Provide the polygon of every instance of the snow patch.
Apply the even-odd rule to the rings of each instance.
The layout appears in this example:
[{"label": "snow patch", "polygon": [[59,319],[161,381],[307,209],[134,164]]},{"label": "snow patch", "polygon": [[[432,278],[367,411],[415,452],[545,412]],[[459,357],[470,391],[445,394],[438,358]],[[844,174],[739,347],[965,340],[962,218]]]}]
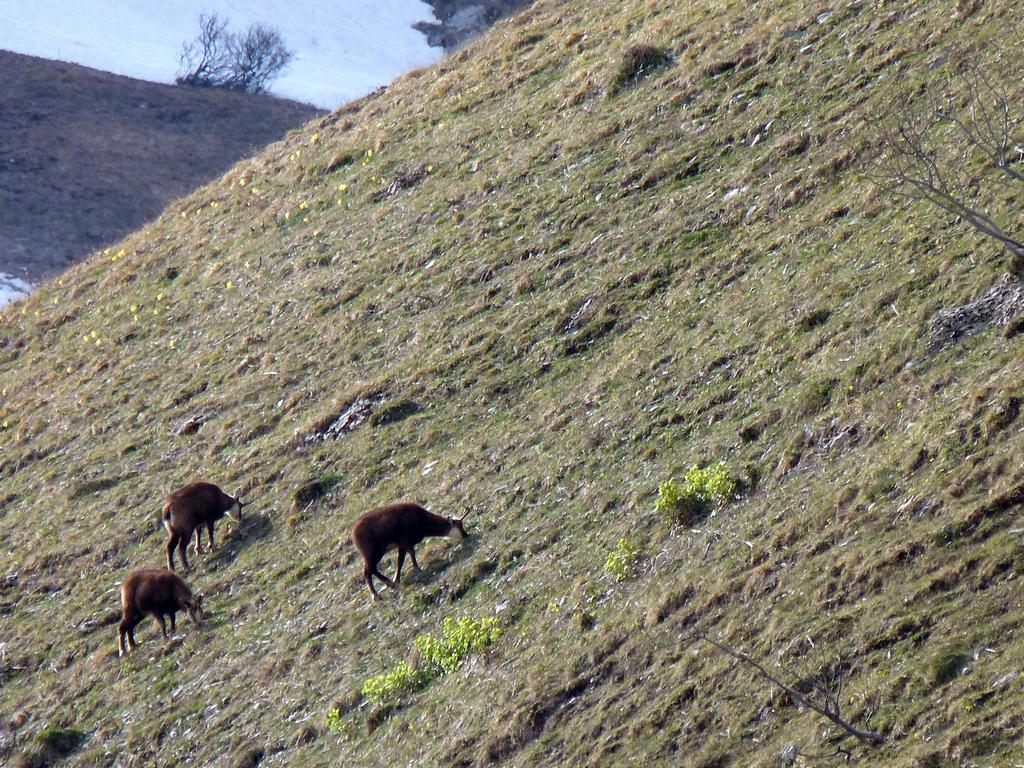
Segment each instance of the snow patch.
[{"label": "snow patch", "polygon": [[429,46],[424,35],[412,28],[415,23],[437,22],[429,5],[419,0],[308,0],[298,6],[289,0],[264,0],[258,4],[233,0],[165,0],[159,3],[142,3],[137,0],[6,0],[0,34],[0,49],[75,63],[144,80],[171,83],[176,75],[182,46],[197,37],[199,15],[215,13],[230,20],[230,30],[241,31],[258,22],[277,28],[296,57],[280,77],[271,83],[272,93],[330,109],[359,97],[412,69],[436,62],[444,50]]},{"label": "snow patch", "polygon": [[0,272],[0,308],[9,303],[24,297],[32,290],[33,286],[25,280],[17,278],[6,273]]}]

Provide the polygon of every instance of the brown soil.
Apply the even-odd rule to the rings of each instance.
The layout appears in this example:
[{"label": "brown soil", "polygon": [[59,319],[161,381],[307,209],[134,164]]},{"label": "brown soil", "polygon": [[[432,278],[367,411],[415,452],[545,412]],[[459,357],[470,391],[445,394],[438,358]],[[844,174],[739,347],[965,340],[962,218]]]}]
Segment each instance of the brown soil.
[{"label": "brown soil", "polygon": [[0,188],[0,271],[33,280],[61,271],[71,263],[133,231],[160,212],[172,200],[219,176],[240,158],[248,156],[321,113],[312,106],[266,96],[254,96],[218,90],[185,88],[141,81],[70,64],[0,51]]}]

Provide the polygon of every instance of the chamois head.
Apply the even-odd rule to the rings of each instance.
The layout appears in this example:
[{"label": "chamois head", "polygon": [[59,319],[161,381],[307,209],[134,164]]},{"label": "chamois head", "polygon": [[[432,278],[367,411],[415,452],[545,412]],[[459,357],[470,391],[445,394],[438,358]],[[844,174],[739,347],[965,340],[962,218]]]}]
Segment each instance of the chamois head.
[{"label": "chamois head", "polygon": [[190,620],[194,626],[199,626],[204,618],[202,607],[203,598],[202,594],[197,594],[184,601],[184,606],[188,613]]},{"label": "chamois head", "polygon": [[462,540],[467,539],[468,535],[464,527],[463,522],[466,518],[470,514],[471,510],[467,509],[461,518],[451,517],[447,518],[451,526],[448,537],[458,540]]},{"label": "chamois head", "polygon": [[240,498],[241,494],[240,489],[232,498],[233,504],[225,512],[225,516],[237,524],[241,524],[242,520],[242,508],[244,504]]}]

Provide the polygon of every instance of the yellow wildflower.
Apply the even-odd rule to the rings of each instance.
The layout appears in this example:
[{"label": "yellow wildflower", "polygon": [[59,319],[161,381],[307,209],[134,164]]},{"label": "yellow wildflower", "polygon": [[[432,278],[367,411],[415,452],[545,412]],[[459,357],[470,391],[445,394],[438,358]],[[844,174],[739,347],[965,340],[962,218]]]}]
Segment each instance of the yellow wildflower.
[{"label": "yellow wildflower", "polygon": [[320,134],[319,133],[315,133],[311,138],[311,143],[314,144],[318,143],[318,142],[320,138]]}]

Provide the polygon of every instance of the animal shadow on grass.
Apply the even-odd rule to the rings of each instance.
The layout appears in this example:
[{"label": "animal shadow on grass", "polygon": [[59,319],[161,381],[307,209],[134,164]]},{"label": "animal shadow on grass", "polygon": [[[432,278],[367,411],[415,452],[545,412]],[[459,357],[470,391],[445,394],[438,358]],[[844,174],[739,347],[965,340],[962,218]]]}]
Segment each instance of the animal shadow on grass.
[{"label": "animal shadow on grass", "polygon": [[245,514],[241,524],[225,532],[220,541],[216,550],[209,559],[210,563],[216,567],[233,561],[241,551],[268,537],[274,527],[270,515],[259,513]]},{"label": "animal shadow on grass", "polygon": [[[480,547],[480,541],[478,537],[470,536],[459,544],[447,547],[432,555],[429,563],[423,565],[423,570],[417,573],[411,566],[408,557],[403,567],[402,582],[407,585],[418,584],[431,584],[450,569],[455,568],[462,565],[472,557]],[[390,576],[394,571],[394,559],[390,563]],[[407,571],[412,575],[406,576]]]}]

